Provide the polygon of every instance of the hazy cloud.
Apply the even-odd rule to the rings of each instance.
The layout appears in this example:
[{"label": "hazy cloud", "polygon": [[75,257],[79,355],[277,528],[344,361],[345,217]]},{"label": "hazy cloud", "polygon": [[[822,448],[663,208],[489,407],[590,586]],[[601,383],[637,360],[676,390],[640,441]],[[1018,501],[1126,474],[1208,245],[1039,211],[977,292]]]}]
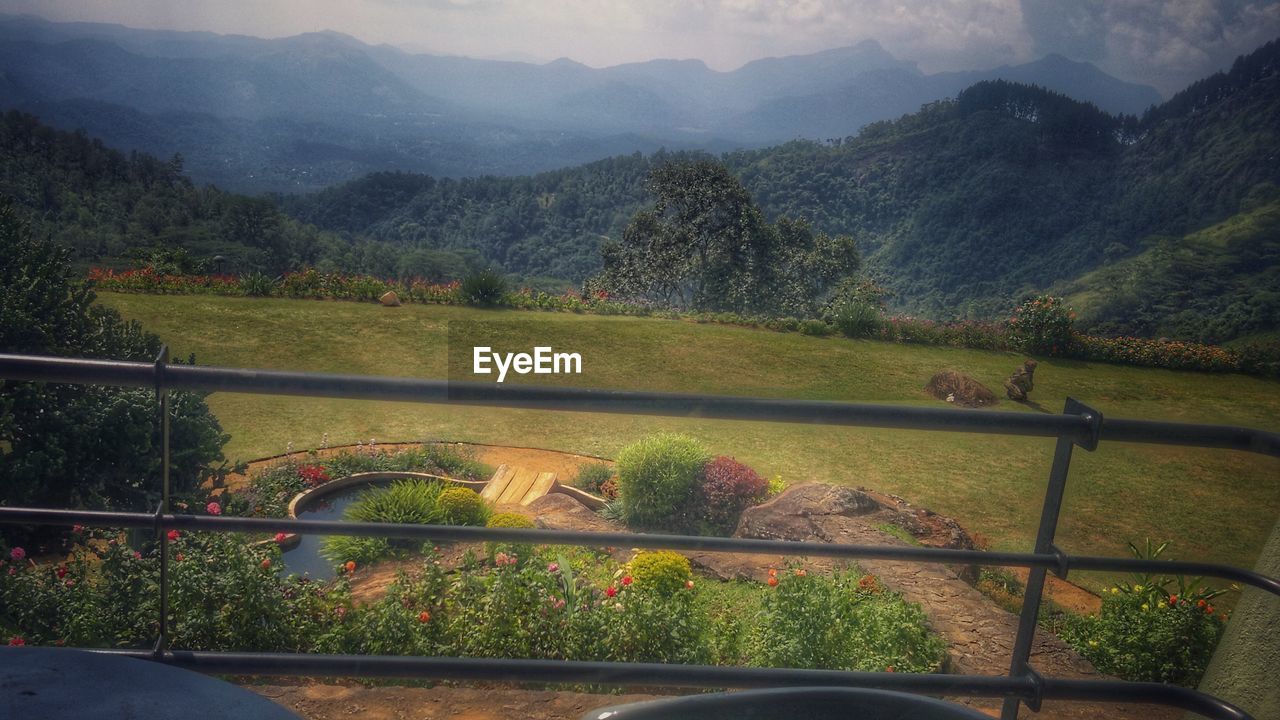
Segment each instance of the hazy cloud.
[{"label": "hazy cloud", "polygon": [[1226,66],[1235,58],[1280,35],[1280,4],[1270,0],[1081,0],[1072,3],[1055,0],[1021,0],[1022,15],[1036,54],[1056,52],[1075,59],[1088,60],[1119,77],[1152,84],[1168,96],[1192,81]]},{"label": "hazy cloud", "polygon": [[52,19],[115,22],[138,27],[202,30],[273,37],[326,29],[346,32],[367,42],[396,44],[416,50],[484,57],[521,55],[546,59],[567,56],[595,67],[662,57],[700,58],[717,69],[731,69],[758,57],[812,52],[875,38],[899,58],[917,61],[925,71],[984,68],[1027,61],[1050,51],[1093,62],[1123,79],[1154,84],[1166,95],[1280,33],[1280,2],[1257,0],[765,0],[269,0],[0,0],[0,12],[29,12]]}]

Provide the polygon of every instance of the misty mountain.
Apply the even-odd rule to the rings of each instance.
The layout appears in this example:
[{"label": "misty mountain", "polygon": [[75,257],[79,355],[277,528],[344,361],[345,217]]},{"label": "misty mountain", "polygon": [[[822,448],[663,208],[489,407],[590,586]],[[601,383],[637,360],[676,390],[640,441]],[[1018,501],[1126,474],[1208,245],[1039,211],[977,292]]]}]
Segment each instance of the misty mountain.
[{"label": "misty mountain", "polygon": [[181,151],[194,178],[245,191],[307,191],[374,171],[410,171],[453,176],[530,174],[631,151],[701,149],[715,152],[763,146],[795,138],[845,138],[869,123],[901,116],[981,80],[1001,78],[1043,86],[1114,112],[1137,112],[1160,99],[1152,88],[1120,82],[1090,65],[1052,56],[1024,65],[970,73],[923,74],[912,62],[895,58],[874,41],[806,55],[759,59],[730,72],[714,71],[698,60],[657,60],[596,69],[564,58],[541,64],[412,53],[329,31],[275,39],[196,32],[155,31],[92,23],[55,23],[28,16],[0,16],[0,107],[32,112],[57,128],[82,128],[118,147],[165,155]]}]

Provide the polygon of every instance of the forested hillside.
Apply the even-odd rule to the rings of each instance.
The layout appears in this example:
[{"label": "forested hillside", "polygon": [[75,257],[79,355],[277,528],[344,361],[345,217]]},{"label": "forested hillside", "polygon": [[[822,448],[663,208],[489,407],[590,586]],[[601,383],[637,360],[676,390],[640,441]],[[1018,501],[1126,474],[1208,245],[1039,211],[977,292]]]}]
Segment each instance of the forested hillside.
[{"label": "forested hillside", "polygon": [[405,252],[404,248],[368,241],[357,235],[342,236],[299,221],[281,212],[270,198],[253,198],[195,185],[184,174],[180,155],[164,161],[142,153],[122,154],[83,134],[53,130],[32,116],[12,111],[0,115],[0,196],[11,200],[16,214],[31,225],[32,235],[71,248],[76,265],[120,266],[159,261],[183,272],[278,273],[305,265],[358,270],[368,267],[388,276],[398,274],[435,279],[454,278],[483,263],[474,252]]},{"label": "forested hillside", "polygon": [[[1143,251],[1155,235],[1180,236],[1229,218],[1280,181],[1280,44],[1273,42],[1237,62],[1231,71],[1201,81],[1140,118],[1112,115],[1046,90],[999,81],[979,83],[952,100],[934,103],[896,121],[871,124],[855,137],[828,144],[800,141],[764,150],[736,152],[721,157],[770,217],[804,218],[822,233],[854,235],[876,278],[891,291],[893,307],[936,317],[987,316],[1009,307],[1018,297]],[[511,273],[582,279],[597,268],[602,237],[618,237],[629,216],[647,200],[643,181],[651,169],[673,156],[625,157],[526,178],[451,181],[383,174],[288,202],[291,213],[323,227],[367,234],[395,244],[474,248]]]}]

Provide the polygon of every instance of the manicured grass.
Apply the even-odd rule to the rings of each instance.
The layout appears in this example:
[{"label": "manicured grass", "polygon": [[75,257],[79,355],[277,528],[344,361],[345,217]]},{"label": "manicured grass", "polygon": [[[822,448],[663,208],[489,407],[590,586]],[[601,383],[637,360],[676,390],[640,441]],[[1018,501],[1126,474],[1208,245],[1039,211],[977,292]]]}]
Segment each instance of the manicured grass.
[{"label": "manicured grass", "polygon": [[[1015,354],[812,337],[675,321],[410,305],[393,309],[360,303],[186,296],[103,294],[100,300],[162,336],[178,358],[194,352],[200,364],[434,378],[448,376],[449,322],[456,336],[514,349],[544,345],[583,354],[583,376],[542,376],[548,382],[615,388],[939,406],[922,388],[932,374],[947,367],[962,371],[996,390],[1023,358]],[[250,459],[318,445],[327,432],[330,444],[425,439],[444,439],[538,447],[608,456],[644,434],[666,429],[695,435],[717,453],[734,456],[767,475],[780,474],[789,482],[817,481],[861,485],[896,494],[949,516],[990,538],[995,549],[1027,549],[1032,543],[1053,448],[1053,440],[792,424],[437,406],[219,393],[208,402],[233,438],[226,451],[231,458]],[[1241,453],[1106,442],[1096,453],[1076,452],[1058,540],[1068,551],[1123,554],[1128,539],[1171,539],[1178,559],[1212,559],[1250,566],[1280,511],[1280,461]],[[1280,383],[1238,375],[1218,375],[1041,359],[1032,398],[1047,412],[1059,412],[1069,394],[1109,416],[1234,424],[1276,429],[1280,415]],[[999,409],[1029,412],[1037,410],[1003,402]]]}]

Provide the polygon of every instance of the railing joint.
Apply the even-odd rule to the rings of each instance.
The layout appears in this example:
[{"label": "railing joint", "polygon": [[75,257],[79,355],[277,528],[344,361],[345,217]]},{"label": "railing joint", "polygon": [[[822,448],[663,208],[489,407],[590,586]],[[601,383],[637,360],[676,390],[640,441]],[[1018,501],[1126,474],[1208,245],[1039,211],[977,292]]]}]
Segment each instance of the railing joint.
[{"label": "railing joint", "polygon": [[1070,568],[1070,556],[1055,544],[1050,545],[1050,551],[1055,558],[1057,563],[1053,570],[1054,574],[1060,579],[1066,579]]},{"label": "railing joint", "polygon": [[1045,678],[1029,664],[1024,664],[1023,669],[1024,677],[1030,682],[1031,690],[1031,696],[1024,700],[1029,709],[1036,713],[1040,712],[1044,696],[1045,686]]}]

